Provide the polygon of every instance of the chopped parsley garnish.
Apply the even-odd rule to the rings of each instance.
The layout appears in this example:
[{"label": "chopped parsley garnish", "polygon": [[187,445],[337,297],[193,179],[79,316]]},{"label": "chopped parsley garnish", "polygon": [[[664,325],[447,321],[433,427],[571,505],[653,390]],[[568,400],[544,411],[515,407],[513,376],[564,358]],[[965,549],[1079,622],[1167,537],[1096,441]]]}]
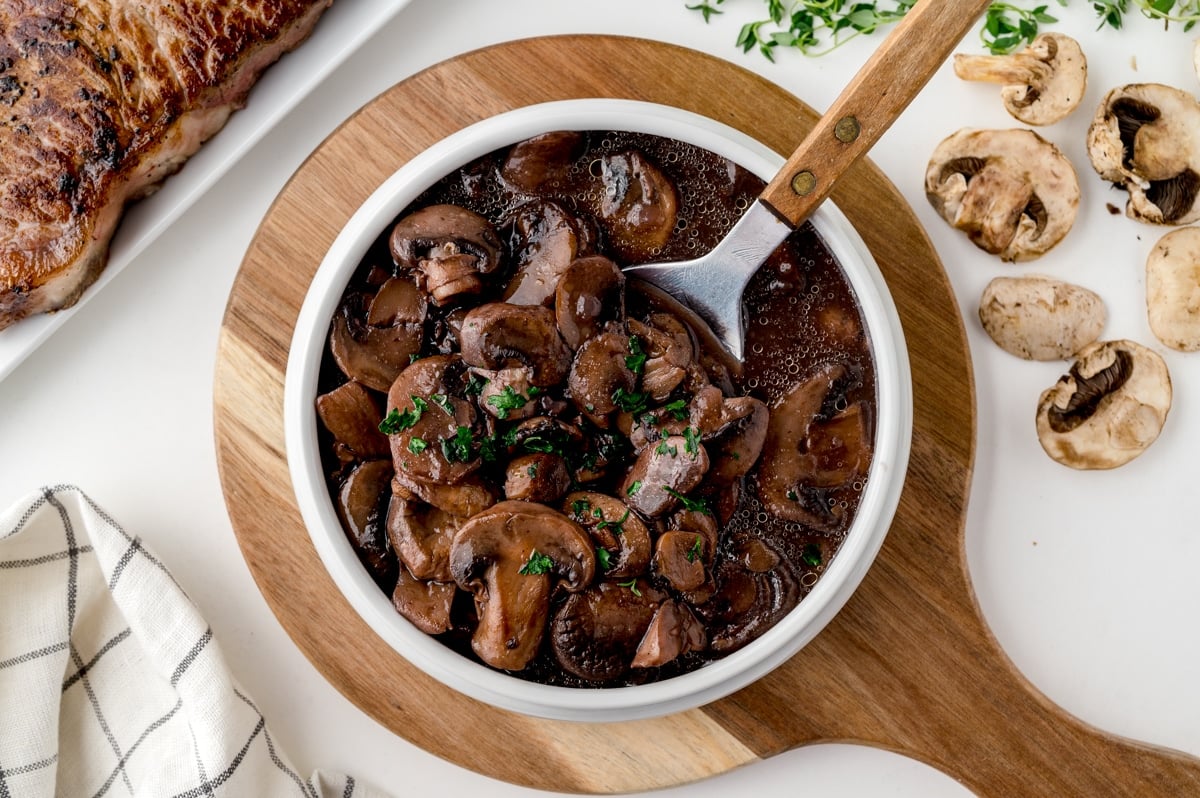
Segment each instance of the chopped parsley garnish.
[{"label": "chopped parsley garnish", "polygon": [[597,547],[595,550],[597,561],[601,571],[608,571],[611,567],[611,555],[608,550],[602,547]]},{"label": "chopped parsley garnish", "polygon": [[792,501],[799,501],[799,495],[795,489],[790,489],[785,493],[786,498]]},{"label": "chopped parsley garnish", "polygon": [[629,412],[635,415],[642,413],[647,409],[648,399],[648,395],[643,392],[629,392],[622,388],[617,388],[613,393],[611,398],[616,405],[623,411]]},{"label": "chopped parsley garnish", "polygon": [[640,340],[636,335],[629,338],[629,347],[630,355],[625,357],[625,364],[628,369],[636,374],[641,373],[647,360],[647,356],[642,349]]},{"label": "chopped parsley garnish", "polygon": [[411,428],[417,423],[428,406],[426,402],[418,396],[413,395],[409,397],[413,404],[413,409],[407,409],[402,412],[395,408],[391,409],[379,425],[379,430],[385,434],[390,435],[398,433]]},{"label": "chopped parsley garnish", "polygon": [[528,452],[545,453],[558,453],[558,448],[552,442],[540,436],[535,435],[527,438],[521,442],[522,448]]},{"label": "chopped parsley garnish", "polygon": [[532,552],[527,562],[519,569],[519,573],[523,575],[542,575],[548,573],[553,566],[553,562],[549,556],[539,553],[535,548]]},{"label": "chopped parsley garnish", "polygon": [[642,481],[638,480],[630,484],[626,491],[627,496],[634,496],[641,489],[642,485]]},{"label": "chopped parsley garnish", "polygon": [[429,398],[448,415],[453,418],[454,416],[454,408],[448,396],[444,394],[434,394]]},{"label": "chopped parsley garnish", "polygon": [[803,563],[811,567],[816,567],[822,565],[822,556],[820,548],[815,544],[809,543],[804,546],[801,555],[801,559]]},{"label": "chopped parsley garnish", "polygon": [[[623,526],[630,514],[630,510],[626,509],[625,513],[620,520],[616,521],[601,520],[596,526],[596,528],[602,530],[606,528],[611,528],[615,534],[619,535],[623,534]],[[604,518],[601,513],[598,517]],[[599,513],[598,509],[594,514]]]},{"label": "chopped parsley garnish", "polygon": [[473,374],[469,379],[465,388],[465,394],[476,396],[481,395],[483,388],[491,381]]},{"label": "chopped parsley garnish", "polygon": [[502,439],[503,442],[506,447],[515,447],[517,444],[517,430],[515,426],[505,432]]},{"label": "chopped parsley garnish", "polygon": [[506,419],[511,411],[522,408],[528,401],[527,397],[519,393],[510,385],[506,385],[501,393],[492,395],[487,398],[487,404],[495,408],[500,419]]},{"label": "chopped parsley garnish", "polygon": [[681,399],[677,399],[670,402],[663,406],[663,410],[669,413],[675,420],[684,420],[688,418],[687,402]]},{"label": "chopped parsley garnish", "polygon": [[408,450],[414,454],[420,454],[427,448],[428,444],[424,439],[414,436],[409,441],[408,446]]},{"label": "chopped parsley garnish", "polygon": [[677,446],[669,446],[664,439],[655,449],[656,454],[669,454],[673,457],[677,457],[678,451]]},{"label": "chopped parsley garnish", "polygon": [[706,515],[711,515],[712,513],[707,504],[703,499],[692,499],[671,488],[664,486],[664,491],[675,498],[680,501],[685,510],[699,512]]},{"label": "chopped parsley garnish", "polygon": [[691,427],[687,427],[684,432],[685,444],[685,451],[694,458],[698,454],[699,446],[697,430]]},{"label": "chopped parsley garnish", "polygon": [[538,463],[533,463],[528,466],[526,470],[529,477],[534,478],[537,476],[538,470]]},{"label": "chopped parsley garnish", "polygon": [[469,426],[458,426],[456,434],[451,438],[441,438],[441,444],[442,452],[448,462],[469,462],[472,458],[472,450],[474,443],[474,436]]},{"label": "chopped parsley garnish", "polygon": [[637,585],[637,579],[635,578],[624,582],[619,582],[616,584],[620,587],[625,587],[631,590],[634,595],[640,597],[642,594]]},{"label": "chopped parsley garnish", "polygon": [[697,558],[701,557],[703,552],[703,540],[701,536],[697,535],[693,544],[686,552],[686,557],[689,563],[695,562]]},{"label": "chopped parsley garnish", "polygon": [[491,436],[482,439],[479,443],[479,453],[482,460],[487,463],[491,463],[496,461],[498,457],[498,443],[495,436]]},{"label": "chopped parsley garnish", "polygon": [[577,518],[581,520],[585,518],[586,514],[591,507],[590,502],[585,499],[577,499],[572,502],[571,506],[572,514]]},{"label": "chopped parsley garnish", "polygon": [[409,363],[410,365],[421,359],[420,355],[417,353],[413,353],[409,355]]}]

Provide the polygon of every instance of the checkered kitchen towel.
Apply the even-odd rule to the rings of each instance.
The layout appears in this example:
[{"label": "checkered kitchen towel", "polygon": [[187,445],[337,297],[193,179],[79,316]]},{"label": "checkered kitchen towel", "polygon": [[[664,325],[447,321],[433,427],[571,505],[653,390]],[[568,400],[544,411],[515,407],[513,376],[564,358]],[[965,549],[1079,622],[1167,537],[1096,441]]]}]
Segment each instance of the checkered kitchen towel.
[{"label": "checkered kitchen towel", "polygon": [[31,495],[0,516],[0,798],[100,796],[255,796],[371,796],[372,792],[347,777],[316,774],[309,781],[300,777],[275,744],[258,709],[230,677],[208,625],[160,561],[77,488],[59,486]]}]

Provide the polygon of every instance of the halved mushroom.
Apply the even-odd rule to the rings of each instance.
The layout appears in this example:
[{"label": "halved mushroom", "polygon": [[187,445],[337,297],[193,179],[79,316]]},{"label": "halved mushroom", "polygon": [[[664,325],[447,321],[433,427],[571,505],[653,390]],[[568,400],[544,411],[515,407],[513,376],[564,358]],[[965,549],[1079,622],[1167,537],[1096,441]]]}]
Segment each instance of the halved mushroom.
[{"label": "halved mushroom", "polygon": [[448,631],[451,627],[451,608],[457,588],[453,582],[423,581],[410,574],[405,567],[401,565],[398,578],[392,593],[393,605],[397,612],[408,620],[421,631],[427,634],[434,635]]},{"label": "halved mushroom", "polygon": [[[744,537],[734,545],[735,556],[723,561],[716,569],[717,591],[709,600],[695,609],[708,623],[710,650],[725,654],[741,648],[773,626],[798,603],[804,591],[787,560],[781,557],[766,543],[752,538]],[[748,555],[740,553],[748,547],[754,548]],[[764,549],[775,556],[763,556]]]},{"label": "halved mushroom", "polygon": [[329,340],[330,350],[334,360],[346,376],[378,391],[387,391],[393,380],[420,350],[426,313],[425,301],[412,281],[404,278],[390,278],[383,283],[374,295],[355,293],[348,295],[334,319]]},{"label": "halved mushroom", "polygon": [[586,140],[583,133],[576,131],[554,131],[538,135],[513,145],[499,171],[501,179],[512,187],[525,192],[534,192],[544,185],[563,178],[574,160],[582,153]]},{"label": "halved mushroom", "polygon": [[562,275],[555,292],[555,312],[558,328],[564,340],[572,350],[578,349],[583,342],[602,331],[607,324],[621,320],[625,317],[624,275],[612,260],[602,256],[588,256],[575,260]]},{"label": "halved mushroom", "polygon": [[946,138],[934,151],[926,171],[925,192],[932,206],[952,226],[965,232],[975,245],[1005,261],[1027,261],[1040,256],[1060,242],[1073,226],[1081,194],[1074,168],[1057,147],[1030,130],[963,130]]},{"label": "halved mushroom", "polygon": [[630,352],[630,339],[621,333],[606,332],[587,339],[577,351],[571,364],[568,385],[571,400],[588,419],[601,428],[607,429],[611,424],[611,416],[619,407],[628,410],[633,399],[638,376],[630,369],[626,359]]},{"label": "halved mushroom", "polygon": [[835,531],[843,521],[842,509],[829,506],[825,490],[840,486],[866,472],[871,459],[872,444],[862,402],[845,407],[844,388],[854,377],[843,363],[826,365],[784,394],[770,412],[767,431],[757,473],[758,495],[767,511],[778,518],[803,523],[823,531]]},{"label": "halved mushroom", "polygon": [[470,475],[457,484],[449,485],[415,478],[401,470],[396,472],[392,482],[392,490],[395,495],[407,500],[418,501],[435,507],[453,516],[468,518],[485,510],[496,503],[498,497],[491,485],[476,474]]},{"label": "halved mushroom", "polygon": [[484,287],[480,276],[494,272],[500,265],[501,243],[496,231],[489,221],[473,211],[455,205],[439,204],[419,209],[400,220],[393,229],[389,241],[390,250],[394,260],[401,268],[417,271],[422,286],[440,307],[459,295],[478,293]]},{"label": "halved mushroom", "polygon": [[449,485],[456,484],[479,467],[481,462],[475,443],[478,417],[474,404],[456,395],[462,392],[465,369],[458,355],[437,355],[415,361],[399,375],[389,390],[384,428],[388,433],[396,471],[414,479]]},{"label": "halved mushroom", "polygon": [[1023,52],[1007,55],[987,56],[955,54],[954,69],[957,76],[965,80],[980,81],[1002,84],[1001,96],[1007,111],[1018,120],[1035,126],[1052,124],[1061,120],[1077,107],[1084,95],[1087,83],[1087,62],[1079,44],[1069,36],[1053,33],[1040,34]]},{"label": "halved mushroom", "polygon": [[650,259],[667,242],[676,224],[678,202],[675,187],[656,165],[638,150],[607,155],[599,159],[600,175],[604,191],[599,210],[600,218],[609,236],[609,243],[620,261],[627,263]]},{"label": "halved mushroom", "polygon": [[645,579],[638,579],[631,584],[621,585],[611,581],[603,581],[578,594],[569,596],[555,614],[551,626],[551,644],[557,660],[565,670],[583,679],[600,682],[615,680],[626,673],[659,605],[667,597],[663,592],[654,588]]},{"label": "halved mushroom", "polygon": [[681,496],[689,493],[700,484],[709,468],[710,462],[704,445],[683,436],[668,436],[655,445],[643,449],[622,483],[620,493],[627,505],[650,519],[666,514],[679,505]]},{"label": "halved mushroom", "polygon": [[564,459],[556,454],[539,452],[519,456],[510,461],[506,469],[504,492],[508,499],[545,503],[556,503],[571,487],[571,474]]},{"label": "halved mushroom", "polygon": [[1116,184],[1130,192],[1125,214],[1135,220],[1158,224],[1183,225],[1200,219],[1200,103],[1189,93],[1161,84],[1147,83],[1125,85],[1111,90],[1104,98],[1088,131],[1087,144],[1092,165],[1102,178]]},{"label": "halved mushroom", "polygon": [[496,302],[482,305],[471,310],[464,319],[460,334],[462,357],[465,362],[474,367],[493,370],[525,366],[531,371],[530,383],[540,388],[555,385],[565,379],[570,368],[570,353],[557,330],[553,311],[543,307]]},{"label": "halved mushroom", "polygon": [[352,380],[318,397],[316,401],[316,410],[323,424],[334,437],[333,449],[340,462],[346,463],[374,459],[385,459],[391,455],[387,437],[379,431],[378,426],[383,418],[379,402],[375,396],[360,383]]},{"label": "halved mushroom", "polygon": [[690,591],[699,588],[706,580],[705,563],[707,542],[705,536],[697,531],[665,531],[656,539],[653,567],[655,573],[666,580],[673,589],[679,591]]},{"label": "halved mushroom", "polygon": [[390,493],[389,487],[392,476],[392,464],[387,460],[371,460],[360,464],[349,474],[339,491],[336,508],[346,535],[361,561],[378,584],[388,584],[395,578],[396,560],[389,546],[385,526],[385,520]]},{"label": "halved mushroom", "polygon": [[712,463],[707,478],[722,483],[731,483],[746,475],[756,464],[762,452],[768,429],[770,412],[763,402],[753,397],[744,396],[723,399],[719,425],[701,434]]},{"label": "halved mushroom", "polygon": [[1139,455],[1156,440],[1165,422],[1172,400],[1171,380],[1165,363],[1157,353],[1131,340],[1096,342],[1082,351],[1070,371],[1040,397],[1035,421],[1041,446],[1056,461],[1076,469],[1109,469],[1125,464]]},{"label": "halved mushroom", "polygon": [[566,495],[562,502],[562,510],[584,528],[592,538],[597,548],[605,551],[606,555],[599,555],[601,563],[607,562],[607,567],[600,567],[604,578],[612,580],[625,579],[643,574],[650,561],[652,545],[650,531],[640,517],[619,499],[593,491],[575,491]]},{"label": "halved mushroom", "polygon": [[503,297],[505,301],[517,305],[552,305],[560,278],[575,259],[591,252],[595,236],[591,228],[556,202],[538,199],[524,204],[515,209],[504,222],[504,229],[510,231],[511,248],[516,265],[516,273],[506,288]]},{"label": "halved mushroom", "polygon": [[632,668],[660,667],[689,652],[704,650],[707,646],[707,636],[703,625],[686,605],[668,598],[658,608],[639,645],[631,664]]},{"label": "halved mushroom", "polygon": [[597,564],[591,540],[584,530],[564,515],[541,505],[506,500],[469,519],[455,537],[450,554],[451,572],[458,586],[473,593],[479,620],[472,638],[472,649],[487,665],[508,670],[522,670],[534,658],[544,637],[552,592],[557,587],[576,594],[592,582]]},{"label": "halved mushroom", "polygon": [[1200,228],[1190,227],[1172,231],[1159,240],[1148,257],[1146,267],[1146,284],[1148,317],[1151,330],[1165,345],[1181,351],[1195,351],[1200,349]]},{"label": "halved mushroom", "polygon": [[454,536],[465,521],[467,516],[459,516],[415,499],[409,499],[393,494],[388,507],[386,526],[387,535],[393,550],[410,572],[418,579],[448,582],[452,579],[449,568],[449,551]]},{"label": "halved mushroom", "polygon": [[688,368],[695,362],[697,346],[690,328],[670,313],[655,313],[650,316],[646,324],[632,318],[627,324],[631,339],[637,338],[639,347],[645,355],[642,377],[643,388],[656,403],[666,401],[674,389],[680,385],[688,374]]},{"label": "halved mushroom", "polygon": [[978,312],[982,326],[995,343],[1010,354],[1029,360],[1045,361],[1066,359],[1099,338],[1107,319],[1107,312],[1102,299],[1095,293],[1079,286],[1044,276],[1029,275],[1021,277],[999,277],[992,280],[984,290]]},{"label": "halved mushroom", "polygon": [[524,365],[512,368],[505,368],[493,371],[485,369],[472,369],[473,374],[484,381],[479,393],[479,406],[497,419],[511,421],[531,417],[538,409],[538,403],[534,400],[540,389],[532,384],[533,371]]}]

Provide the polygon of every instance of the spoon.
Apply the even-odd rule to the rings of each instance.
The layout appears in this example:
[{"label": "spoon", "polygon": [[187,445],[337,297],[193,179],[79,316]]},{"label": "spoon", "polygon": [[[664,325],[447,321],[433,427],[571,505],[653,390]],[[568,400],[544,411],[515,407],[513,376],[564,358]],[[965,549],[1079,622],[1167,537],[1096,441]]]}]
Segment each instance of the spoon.
[{"label": "spoon", "polygon": [[705,322],[724,347],[740,365],[744,358],[743,289],[766,258],[797,228],[829,194],[837,180],[875,143],[929,80],[992,0],[922,0],[913,7],[869,59],[738,222],[709,253],[693,260],[629,266],[623,271],[659,289],[689,307]]}]

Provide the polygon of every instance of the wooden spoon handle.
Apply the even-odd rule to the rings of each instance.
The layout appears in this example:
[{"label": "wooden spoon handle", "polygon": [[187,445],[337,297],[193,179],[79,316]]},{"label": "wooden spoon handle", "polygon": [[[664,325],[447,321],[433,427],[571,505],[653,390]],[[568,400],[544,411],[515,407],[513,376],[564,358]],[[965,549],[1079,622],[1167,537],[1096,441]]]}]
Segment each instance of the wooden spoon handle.
[{"label": "wooden spoon handle", "polygon": [[922,0],[911,9],[834,102],[760,196],[761,200],[796,227],[828,196],[836,180],[870,149],[924,86],[992,0]]}]

